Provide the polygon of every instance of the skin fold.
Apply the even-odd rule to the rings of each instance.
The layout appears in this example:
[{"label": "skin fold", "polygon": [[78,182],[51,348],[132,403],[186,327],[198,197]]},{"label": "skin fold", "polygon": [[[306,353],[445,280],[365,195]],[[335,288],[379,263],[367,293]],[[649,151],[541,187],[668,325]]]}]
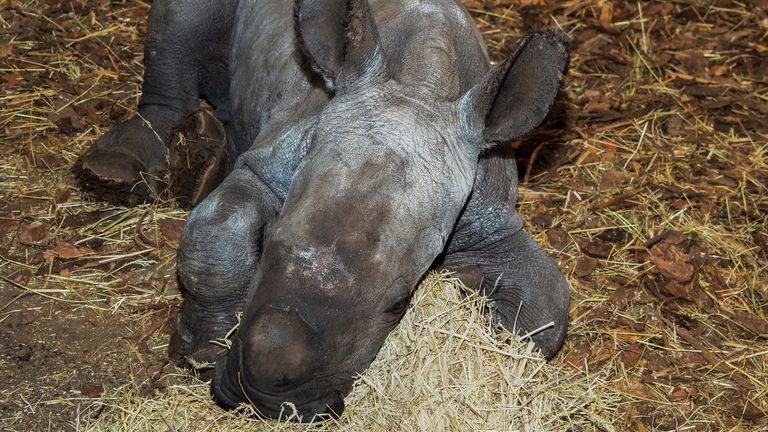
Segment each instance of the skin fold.
[{"label": "skin fold", "polygon": [[[445,267],[490,297],[493,322],[522,335],[542,329],[531,337],[547,358],[554,356],[565,339],[568,316],[568,286],[560,271],[527,234],[515,209],[518,182],[514,158],[505,143],[525,136],[544,120],[555,100],[569,58],[564,38],[554,31],[526,34],[511,57],[491,70],[483,42],[469,14],[455,0],[300,0],[296,2],[264,0],[156,0],[152,6],[145,52],[146,67],[143,94],[136,117],[116,126],[83,155],[74,168],[82,187],[102,199],[132,204],[158,192],[158,178],[168,169],[169,140],[176,124],[188,124],[202,97],[210,101],[225,134],[198,115],[197,131],[211,130],[226,150],[203,162],[188,196],[201,198],[188,217],[178,253],[178,273],[184,300],[169,351],[175,360],[217,361],[211,390],[224,408],[250,403],[265,417],[280,417],[285,402],[293,403],[304,422],[322,415],[340,415],[355,376],[371,364],[389,332],[398,324],[420,279],[430,268]],[[244,311],[230,351],[221,357],[207,341],[224,336],[236,323],[235,313]],[[210,172],[226,172],[223,182]]]}]

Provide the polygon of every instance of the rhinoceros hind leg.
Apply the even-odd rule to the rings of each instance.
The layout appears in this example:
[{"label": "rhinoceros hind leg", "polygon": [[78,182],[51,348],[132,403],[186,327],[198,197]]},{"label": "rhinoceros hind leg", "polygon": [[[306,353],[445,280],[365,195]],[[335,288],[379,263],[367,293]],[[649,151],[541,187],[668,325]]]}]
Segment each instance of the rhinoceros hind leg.
[{"label": "rhinoceros hind leg", "polygon": [[186,117],[175,127],[171,137],[168,158],[170,190],[175,199],[184,207],[191,208],[201,201],[223,181],[227,172],[228,156],[226,150],[226,135],[223,125],[211,115],[204,111],[199,111]]},{"label": "rhinoceros hind leg", "polygon": [[171,131],[184,117],[198,109],[201,97],[206,97],[216,108],[228,106],[229,100],[228,57],[231,33],[237,0],[155,0],[150,10],[144,54],[145,66],[141,97],[136,115],[128,120],[117,125],[89,148],[76,163],[73,170],[81,189],[99,199],[119,204],[132,205],[157,195],[165,187],[161,179],[167,172],[166,153]]}]

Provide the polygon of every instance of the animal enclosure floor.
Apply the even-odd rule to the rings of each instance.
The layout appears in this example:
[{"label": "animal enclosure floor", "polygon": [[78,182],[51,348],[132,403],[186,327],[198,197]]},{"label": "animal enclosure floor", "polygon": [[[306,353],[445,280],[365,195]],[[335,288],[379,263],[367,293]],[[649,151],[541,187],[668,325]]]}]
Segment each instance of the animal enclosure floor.
[{"label": "animal enclosure floor", "polygon": [[[137,345],[130,343],[134,325],[127,324],[124,318],[115,319],[111,314],[95,312],[82,306],[62,304],[59,300],[42,300],[32,296],[16,301],[0,329],[0,376],[3,383],[3,399],[0,403],[0,417],[7,426],[4,430],[57,430],[68,429],[76,419],[93,416],[100,407],[82,402],[100,397],[105,389],[114,389],[132,382],[136,379],[157,378],[163,365],[163,350],[147,350],[143,356],[134,351]],[[4,305],[12,300],[5,289],[0,296],[0,302]]]},{"label": "animal enclosure floor", "polygon": [[[768,4],[765,0],[591,1],[505,0],[464,0],[487,41],[493,61],[503,60],[526,30],[558,26],[572,38],[572,60],[560,100],[547,124],[525,142],[516,142],[521,177],[520,210],[528,229],[567,275],[572,294],[570,334],[562,353],[544,369],[554,379],[538,390],[581,406],[537,419],[519,406],[524,425],[569,425],[575,430],[768,430]],[[220,431],[240,425],[234,416],[221,414],[208,399],[205,384],[177,375],[165,361],[165,343],[180,300],[174,274],[175,250],[186,213],[172,202],[158,202],[133,208],[110,207],[83,197],[75,187],[69,168],[90,143],[136,109],[142,69],[142,45],[149,2],[128,0],[9,0],[0,4],[0,430],[114,430],[119,421],[144,430],[183,430],[193,424]],[[382,416],[408,418],[408,403],[378,395]],[[404,380],[420,381],[421,365],[402,361]],[[573,385],[589,381],[583,389],[594,398],[576,398]],[[485,407],[461,407],[471,416],[483,417]],[[195,423],[188,418],[193,411],[211,415]],[[384,387],[373,374],[365,385]]]}]

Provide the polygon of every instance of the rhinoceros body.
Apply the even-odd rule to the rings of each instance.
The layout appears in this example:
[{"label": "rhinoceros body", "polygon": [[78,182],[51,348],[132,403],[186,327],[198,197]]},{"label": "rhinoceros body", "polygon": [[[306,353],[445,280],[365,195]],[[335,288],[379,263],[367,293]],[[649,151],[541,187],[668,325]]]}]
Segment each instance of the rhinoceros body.
[{"label": "rhinoceros body", "polygon": [[[568,315],[568,287],[561,273],[525,232],[515,209],[518,179],[513,157],[502,144],[527,134],[544,119],[554,101],[568,57],[562,38],[553,32],[529,33],[509,60],[491,70],[483,42],[468,13],[453,0],[301,0],[296,3],[280,0],[156,0],[152,6],[145,50],[145,79],[137,116],[115,127],[80,158],[75,170],[83,188],[104,199],[132,203],[158,191],[163,172],[184,172],[193,207],[178,252],[178,273],[184,301],[169,349],[173,358],[217,359],[208,340],[223,337],[236,323],[235,313],[245,311],[230,352],[218,358],[212,387],[217,400],[226,408],[250,402],[265,416],[279,417],[284,402],[292,402],[305,420],[324,413],[340,414],[355,375],[369,366],[392,328],[398,323],[419,280],[431,268],[443,265],[491,297],[494,321],[512,331],[531,336],[547,357],[554,356],[565,338]],[[195,153],[194,142],[187,144],[197,165],[188,173],[166,156],[178,125],[191,123],[199,136],[226,137],[217,151]],[[223,128],[205,115],[187,116],[199,109],[200,97],[210,101]]]}]

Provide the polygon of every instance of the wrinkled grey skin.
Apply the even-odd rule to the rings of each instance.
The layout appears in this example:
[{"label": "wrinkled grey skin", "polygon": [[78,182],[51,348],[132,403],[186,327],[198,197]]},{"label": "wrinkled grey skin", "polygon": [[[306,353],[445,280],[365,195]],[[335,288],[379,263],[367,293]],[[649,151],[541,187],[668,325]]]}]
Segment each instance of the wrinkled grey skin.
[{"label": "wrinkled grey skin", "polygon": [[[531,132],[546,116],[555,99],[569,57],[562,38],[554,33],[530,33],[510,60],[491,70],[482,40],[467,12],[455,0],[366,0],[303,0],[296,6],[285,0],[154,0],[151,11],[144,88],[139,113],[161,133],[198,105],[200,96],[212,101],[228,135],[228,148],[234,162],[228,178],[190,213],[178,254],[178,272],[185,300],[170,347],[173,356],[207,358],[210,339],[222,337],[235,323],[235,312],[245,310],[230,353],[218,360],[212,386],[217,401],[227,408],[250,402],[265,416],[278,417],[284,402],[294,403],[305,422],[324,412],[339,416],[356,374],[367,368],[404,312],[416,284],[431,267],[448,267],[491,297],[494,321],[523,335],[551,322],[555,324],[531,337],[549,359],[560,349],[566,333],[569,294],[563,275],[523,229],[516,211],[517,175],[514,160],[502,144]],[[161,164],[162,144],[146,145],[144,166]],[[144,126],[129,123],[118,127],[140,136]]]}]

